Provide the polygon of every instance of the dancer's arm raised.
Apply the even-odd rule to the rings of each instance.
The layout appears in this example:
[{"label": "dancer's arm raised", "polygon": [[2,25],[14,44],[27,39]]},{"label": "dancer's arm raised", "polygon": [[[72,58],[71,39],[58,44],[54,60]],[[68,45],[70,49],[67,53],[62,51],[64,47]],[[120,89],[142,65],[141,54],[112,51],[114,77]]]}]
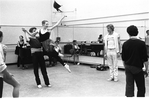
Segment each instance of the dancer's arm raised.
[{"label": "dancer's arm raised", "polygon": [[64,16],[57,22],[55,23],[57,24],[55,24],[51,27],[48,29],[52,30],[59,25],[62,20],[66,17],[68,16]]}]

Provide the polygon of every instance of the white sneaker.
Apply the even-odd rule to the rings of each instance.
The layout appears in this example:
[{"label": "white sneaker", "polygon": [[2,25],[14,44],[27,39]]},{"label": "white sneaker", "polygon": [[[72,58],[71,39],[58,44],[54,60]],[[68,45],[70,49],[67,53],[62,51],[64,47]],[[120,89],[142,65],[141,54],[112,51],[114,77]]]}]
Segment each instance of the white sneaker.
[{"label": "white sneaker", "polygon": [[110,81],[113,81],[115,79],[113,78],[110,78],[106,80]]},{"label": "white sneaker", "polygon": [[70,68],[69,70],[69,65],[65,64],[65,66],[64,66],[68,71],[70,74],[71,72]]},{"label": "white sneaker", "polygon": [[58,56],[63,57],[64,57],[64,55],[60,53],[59,52]]},{"label": "white sneaker", "polygon": [[50,85],[50,84],[46,86],[48,87],[53,87]]},{"label": "white sneaker", "polygon": [[114,82],[118,82],[118,78],[114,78]]},{"label": "white sneaker", "polygon": [[38,88],[42,88],[42,86],[41,85],[37,85]]}]

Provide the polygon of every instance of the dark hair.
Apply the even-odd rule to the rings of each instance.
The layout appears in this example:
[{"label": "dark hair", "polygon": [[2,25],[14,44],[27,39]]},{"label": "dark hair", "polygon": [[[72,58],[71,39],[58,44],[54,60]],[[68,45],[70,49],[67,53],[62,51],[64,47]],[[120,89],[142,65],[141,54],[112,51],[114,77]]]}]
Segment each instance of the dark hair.
[{"label": "dark hair", "polygon": [[24,38],[23,35],[18,36]]},{"label": "dark hair", "polygon": [[131,36],[137,36],[138,34],[138,28],[136,26],[132,25],[128,27],[127,30],[128,34]]},{"label": "dark hair", "polygon": [[43,20],[42,23],[42,25],[46,23],[47,22],[49,22],[47,20]]},{"label": "dark hair", "polygon": [[73,40],[73,43],[77,42],[77,40]]},{"label": "dark hair", "polygon": [[29,33],[30,31],[32,33],[34,29],[38,29],[35,27],[33,27],[29,29]]},{"label": "dark hair", "polygon": [[149,30],[146,30],[146,34],[147,32],[148,34]]},{"label": "dark hair", "polygon": [[102,34],[100,34],[99,37],[100,39],[102,36]]},{"label": "dark hair", "polygon": [[1,30],[0,32],[0,37],[4,36],[3,35],[3,32]]},{"label": "dark hair", "polygon": [[110,24],[105,27],[112,29],[110,30],[114,31],[114,25],[112,24]]}]

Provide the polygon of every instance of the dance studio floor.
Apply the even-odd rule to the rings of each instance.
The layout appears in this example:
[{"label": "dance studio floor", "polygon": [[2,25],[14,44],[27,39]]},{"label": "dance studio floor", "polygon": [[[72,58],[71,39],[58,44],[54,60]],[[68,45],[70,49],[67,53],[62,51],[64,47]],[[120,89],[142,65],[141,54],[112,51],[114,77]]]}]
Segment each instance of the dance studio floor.
[{"label": "dance studio floor", "polygon": [[[8,65],[8,69],[10,73],[12,73],[17,81],[21,84],[20,93],[20,97],[60,97],[58,98],[63,97],[125,97],[125,77],[124,70],[119,70],[119,82],[107,81],[107,79],[109,76],[109,70],[105,71],[98,71],[94,68],[90,68],[90,66],[88,65],[74,65],[70,63],[69,64],[72,71],[72,73],[68,73],[66,69],[58,63],[56,66],[52,67],[47,67],[48,77],[49,75],[50,82],[52,86],[51,88],[46,87],[44,84],[42,76],[40,75],[41,80],[42,84],[43,87],[40,89],[37,88],[34,78],[33,72],[33,68],[31,67],[27,69],[23,70],[19,68],[15,65]],[[12,87],[9,85],[5,83],[4,85],[3,96],[4,97],[11,97]],[[149,97],[149,76],[146,80],[146,96]]]}]

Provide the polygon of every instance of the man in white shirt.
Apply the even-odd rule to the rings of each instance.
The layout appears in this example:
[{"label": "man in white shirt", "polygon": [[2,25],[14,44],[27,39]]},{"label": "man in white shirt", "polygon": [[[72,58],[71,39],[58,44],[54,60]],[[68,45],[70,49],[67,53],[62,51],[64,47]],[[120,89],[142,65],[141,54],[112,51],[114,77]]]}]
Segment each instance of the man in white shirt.
[{"label": "man in white shirt", "polygon": [[120,56],[120,48],[121,50],[120,43],[120,35],[114,31],[114,26],[111,24],[107,25],[107,27],[108,34],[106,34],[104,38],[105,48],[105,57],[107,57],[108,67],[109,65],[110,71],[110,78],[108,80],[110,81],[115,80],[113,81],[118,81],[118,68],[117,64],[118,60],[117,57]]}]

